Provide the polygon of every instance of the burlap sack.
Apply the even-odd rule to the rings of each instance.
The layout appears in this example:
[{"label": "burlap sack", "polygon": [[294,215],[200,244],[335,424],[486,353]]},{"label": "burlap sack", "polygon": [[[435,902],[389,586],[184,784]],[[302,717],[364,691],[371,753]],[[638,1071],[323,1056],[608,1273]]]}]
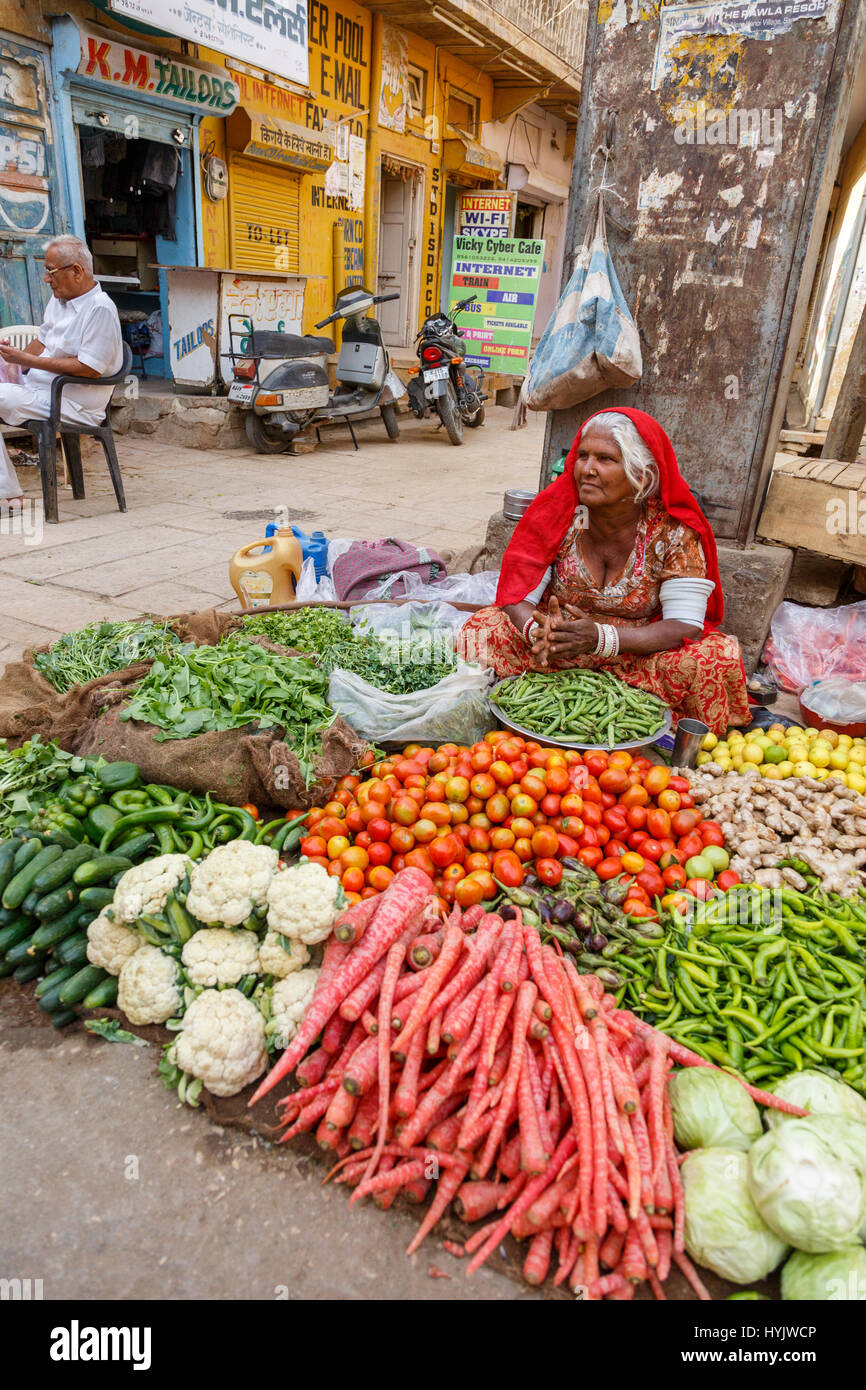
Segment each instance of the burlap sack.
[{"label": "burlap sack", "polygon": [[[8,664],[0,680],[0,735],[14,747],[37,733],[71,752],[86,723],[97,717],[106,700],[115,701],[147,673],[152,662],[144,661],[73,688],[65,693],[58,692],[39,672],[35,665],[35,656],[48,649],[47,644],[24,652],[20,661]],[[212,610],[176,615],[168,619],[169,626],[183,642],[194,641],[198,645],[214,645],[227,633],[240,627],[240,620],[232,615]]]}]

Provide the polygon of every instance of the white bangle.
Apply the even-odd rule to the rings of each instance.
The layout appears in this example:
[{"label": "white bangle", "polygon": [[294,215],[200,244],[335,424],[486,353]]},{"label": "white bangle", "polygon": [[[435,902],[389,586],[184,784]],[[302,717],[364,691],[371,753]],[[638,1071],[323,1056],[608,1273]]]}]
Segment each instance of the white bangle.
[{"label": "white bangle", "polygon": [[596,624],[599,637],[593,654],[597,655],[603,660],[611,659],[619,653],[619,634],[617,628],[613,625]]},{"label": "white bangle", "polygon": [[539,626],[533,617],[530,617],[524,625],[522,632],[523,638],[527,645],[531,645],[532,636],[531,629],[537,629]]}]

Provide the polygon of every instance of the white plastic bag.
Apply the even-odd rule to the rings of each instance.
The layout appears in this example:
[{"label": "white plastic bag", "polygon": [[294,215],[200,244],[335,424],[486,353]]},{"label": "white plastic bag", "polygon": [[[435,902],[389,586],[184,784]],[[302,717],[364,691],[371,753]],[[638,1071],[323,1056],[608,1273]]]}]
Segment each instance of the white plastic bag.
[{"label": "white plastic bag", "polygon": [[493,671],[469,665],[458,659],[457,670],[428,689],[404,695],[396,695],[377,689],[356,674],[337,669],[331,675],[329,687],[329,704],[362,736],[375,741],[404,743],[414,741],[436,745],[449,741],[470,745],[483,737],[490,723],[486,693],[493,678]]},{"label": "white plastic bag", "polygon": [[[464,602],[486,606],[494,603],[500,571],[490,570],[475,574],[463,573],[448,575],[442,580],[433,585],[425,584],[416,572],[401,571],[399,576],[388,576],[388,585],[392,584],[395,578],[403,578],[405,582],[405,597],[412,600],[425,599],[446,602]],[[378,597],[382,595],[370,593],[369,597]]]},{"label": "white plastic bag", "polygon": [[337,598],[333,582],[328,574],[324,575],[317,582],[315,572],[315,560],[313,556],[309,556],[303,562],[301,573],[296,586],[295,599],[300,602],[320,602],[333,601]]},{"label": "white plastic bag", "polygon": [[445,642],[452,647],[455,634],[465,624],[467,615],[449,604],[425,601],[414,601],[397,605],[385,604],[361,604],[349,610],[352,624],[364,631],[399,639],[430,632],[433,640],[439,643]]},{"label": "white plastic bag", "polygon": [[841,678],[833,678],[814,685],[801,692],[802,704],[822,719],[835,723],[850,724],[866,722],[866,682],[854,682]]}]

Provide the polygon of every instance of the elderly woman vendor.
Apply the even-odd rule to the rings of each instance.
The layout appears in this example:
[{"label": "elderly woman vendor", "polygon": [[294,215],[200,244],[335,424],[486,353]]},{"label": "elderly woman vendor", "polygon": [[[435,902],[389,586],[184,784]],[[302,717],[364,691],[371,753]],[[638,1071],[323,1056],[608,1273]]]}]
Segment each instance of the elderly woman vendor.
[{"label": "elderly woman vendor", "polygon": [[459,646],[463,656],[493,666],[498,676],[573,667],[601,668],[661,697],[679,715],[701,719],[718,735],[730,725],[750,722],[745,677],[736,640],[715,630],[724,613],[714,537],[708,522],[681,476],[670,440],[654,419],[640,410],[617,408],[603,411],[585,421],[567,457],[563,475],[538,495],[519,523],[504,556],[495,606],[480,610],[461,630]]}]

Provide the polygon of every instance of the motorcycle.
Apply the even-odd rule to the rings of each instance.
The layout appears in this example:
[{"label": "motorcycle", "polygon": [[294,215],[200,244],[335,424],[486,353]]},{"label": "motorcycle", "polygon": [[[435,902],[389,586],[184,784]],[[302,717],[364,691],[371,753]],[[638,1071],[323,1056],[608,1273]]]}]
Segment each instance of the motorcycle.
[{"label": "motorcycle", "polygon": [[463,444],[465,426],[476,428],[483,424],[485,415],[483,387],[484,373],[482,368],[465,366],[466,343],[456,321],[456,316],[478,297],[473,295],[455,305],[452,316],[442,312],[430,316],[422,326],[416,339],[420,367],[411,369],[408,391],[410,407],[417,418],[425,418],[429,409],[437,412],[452,445]]},{"label": "motorcycle", "polygon": [[295,438],[309,427],[339,421],[346,422],[355,448],[359,448],[351,420],[379,408],[390,441],[400,437],[395,404],[406,395],[406,389],[392,368],[379,323],[367,314],[374,305],[399,298],[398,293],[375,296],[361,285],[343,289],[337,297],[334,312],[314,326],[319,330],[341,318],[345,321],[337,369],[337,389],[330,391],[326,358],[336,350],[332,338],[250,329],[249,320],[238,314],[229,314],[230,355],[233,375],[227,398],[247,408],[245,427],[249,443],[260,453],[286,452]]}]

